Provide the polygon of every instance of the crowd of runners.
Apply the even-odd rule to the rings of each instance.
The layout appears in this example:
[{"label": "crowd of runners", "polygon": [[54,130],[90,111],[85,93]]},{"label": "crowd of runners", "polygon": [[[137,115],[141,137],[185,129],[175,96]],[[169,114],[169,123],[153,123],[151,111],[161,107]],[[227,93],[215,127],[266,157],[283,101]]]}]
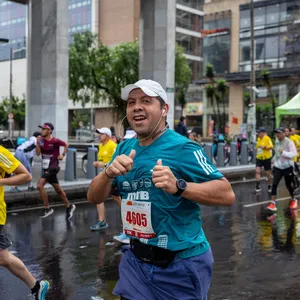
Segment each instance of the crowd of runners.
[{"label": "crowd of runners", "polygon": [[[126,116],[130,127],[126,132],[122,142],[118,144],[113,139],[111,128],[103,127],[96,130],[99,135],[99,145],[98,160],[93,164],[101,171],[91,182],[87,197],[89,202],[96,205],[98,216],[96,224],[89,225],[92,231],[106,229],[109,225],[106,221],[104,202],[111,196],[120,206],[123,230],[115,239],[123,243],[123,255],[119,267],[119,280],[113,292],[122,299],[136,300],[173,299],[206,299],[212,276],[213,255],[208,241],[202,228],[201,205],[229,206],[234,203],[235,197],[230,184],[208,159],[198,142],[196,136],[188,132],[183,117],[174,131],[168,128],[167,117],[170,106],[166,92],[158,82],[143,79],[122,88],[121,97],[126,103]],[[30,139],[18,147],[14,157],[6,148],[0,147],[0,264],[26,283],[31,290],[33,299],[45,299],[50,284],[45,280],[36,280],[21,261],[7,250],[11,244],[3,230],[6,220],[6,207],[4,199],[4,186],[8,185],[16,189],[18,185],[28,183],[28,189],[32,190],[31,164],[34,153],[42,158],[42,171],[37,186],[44,208],[41,213],[41,218],[46,218],[54,212],[49,203],[45,183],[51,184],[63,202],[66,208],[66,220],[71,219],[76,208],[74,204],[70,204],[58,180],[59,164],[66,154],[68,149],[67,143],[53,136],[54,127],[50,122],[39,126],[42,131],[34,133]],[[272,196],[272,201],[267,208],[275,213],[277,189],[280,180],[284,176],[286,185],[291,197],[290,208],[297,209],[297,201],[294,193],[297,186],[296,173],[300,150],[300,138],[293,129],[279,127],[275,131],[276,138],[275,147],[264,127],[258,130],[256,166],[256,192],[261,191],[261,170],[265,170],[268,180],[268,189]],[[273,177],[271,170],[273,164]]]}]

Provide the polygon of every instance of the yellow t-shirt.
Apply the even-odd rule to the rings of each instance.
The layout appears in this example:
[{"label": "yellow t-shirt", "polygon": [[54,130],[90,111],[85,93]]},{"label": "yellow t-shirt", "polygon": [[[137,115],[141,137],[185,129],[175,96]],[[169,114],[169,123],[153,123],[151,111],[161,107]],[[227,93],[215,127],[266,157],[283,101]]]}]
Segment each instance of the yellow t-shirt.
[{"label": "yellow t-shirt", "polygon": [[261,150],[260,146],[264,147],[273,148],[273,144],[270,137],[266,135],[262,138],[258,137],[256,146],[257,152],[256,158],[262,160],[270,159],[272,156],[272,150],[262,149]]},{"label": "yellow t-shirt", "polygon": [[99,146],[98,157],[98,161],[105,163],[109,163],[112,158],[114,153],[117,146],[117,144],[111,140],[109,140],[105,145],[101,144]]},{"label": "yellow t-shirt", "polygon": [[[290,138],[294,143],[297,150],[300,147],[300,141],[298,137],[299,137],[299,136],[295,134],[296,135],[291,135]],[[298,158],[299,156],[300,158],[300,152],[298,151],[297,151],[297,155],[298,156],[294,157],[294,161],[297,162]]]},{"label": "yellow t-shirt", "polygon": [[[15,171],[15,169],[19,166],[20,162],[5,148],[1,146],[0,147],[0,178],[4,178],[6,173],[10,174]],[[4,225],[6,222],[6,204],[4,198],[4,186],[0,186],[0,225]]]}]

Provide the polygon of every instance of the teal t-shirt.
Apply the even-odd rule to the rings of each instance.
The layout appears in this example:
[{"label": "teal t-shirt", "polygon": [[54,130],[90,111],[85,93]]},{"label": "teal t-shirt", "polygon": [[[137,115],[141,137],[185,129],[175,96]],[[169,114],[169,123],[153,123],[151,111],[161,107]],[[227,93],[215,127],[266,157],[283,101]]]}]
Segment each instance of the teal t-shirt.
[{"label": "teal t-shirt", "polygon": [[151,202],[151,219],[153,230],[157,236],[149,238],[140,238],[141,242],[175,251],[184,249],[188,249],[185,256],[193,256],[205,252],[209,247],[207,240],[202,228],[202,223],[200,215],[201,209],[198,203],[186,199],[181,196],[176,197],[163,191],[164,190],[155,187],[152,181],[152,173],[158,159],[162,159],[162,165],[169,167],[177,179],[181,178],[188,182],[202,183],[208,181],[222,178],[223,176],[208,159],[200,145],[178,134],[174,131],[169,129],[164,133],[149,146],[140,146],[138,139],[129,139],[119,144],[115,152],[114,157],[122,154],[128,155],[133,148],[136,152],[134,160],[133,169],[124,176],[118,176],[114,181],[114,186],[117,187],[122,199],[147,202]]}]

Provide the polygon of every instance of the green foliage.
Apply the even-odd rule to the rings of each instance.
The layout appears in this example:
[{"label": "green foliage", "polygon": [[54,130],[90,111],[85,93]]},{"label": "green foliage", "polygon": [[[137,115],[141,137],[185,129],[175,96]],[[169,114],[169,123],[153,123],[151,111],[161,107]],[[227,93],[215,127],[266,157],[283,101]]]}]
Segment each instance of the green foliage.
[{"label": "green foliage", "polygon": [[[22,99],[14,96],[12,98],[12,112],[14,116],[15,126],[15,128],[22,129],[26,128],[25,127],[25,104],[26,102],[24,94]],[[10,105],[10,100],[8,97],[4,98],[0,104],[0,124],[4,126],[7,126],[8,114],[10,113],[9,109]]]},{"label": "green foliage", "polygon": [[[215,123],[216,121],[216,126],[219,130],[219,131],[224,133],[225,132],[226,120],[226,102],[228,95],[229,88],[226,80],[222,79],[215,80],[215,75],[213,66],[209,63],[206,67],[206,75],[208,78],[210,83],[206,85],[206,92],[207,96],[210,101],[211,105],[213,105],[214,114],[216,118]],[[223,107],[223,111],[221,113],[220,107],[221,103]]]},{"label": "green foliage", "polygon": [[83,127],[87,127],[89,125],[90,121],[90,114],[83,110],[74,110],[71,124],[72,125],[72,129],[78,129],[79,127],[79,122],[81,122],[83,123]]},{"label": "green foliage", "polygon": [[[120,94],[121,88],[128,84],[138,81],[139,59],[139,47],[138,42],[134,42],[122,43],[115,47],[109,47],[101,43],[96,36],[89,32],[78,33],[73,36],[74,42],[70,48],[69,53],[69,98],[76,102],[81,103],[83,107],[91,101],[98,104],[100,99],[109,103],[114,107],[115,116],[119,119],[124,117],[126,102],[120,99]],[[175,56],[175,85],[176,91],[179,91],[178,95],[180,103],[184,104],[185,98],[181,94],[186,92],[191,79],[191,71],[183,54],[183,49],[177,45]]]},{"label": "green foliage", "polygon": [[213,81],[215,76],[214,74],[214,70],[213,65],[209,64],[207,64],[206,69],[206,77],[207,77],[212,81]]}]

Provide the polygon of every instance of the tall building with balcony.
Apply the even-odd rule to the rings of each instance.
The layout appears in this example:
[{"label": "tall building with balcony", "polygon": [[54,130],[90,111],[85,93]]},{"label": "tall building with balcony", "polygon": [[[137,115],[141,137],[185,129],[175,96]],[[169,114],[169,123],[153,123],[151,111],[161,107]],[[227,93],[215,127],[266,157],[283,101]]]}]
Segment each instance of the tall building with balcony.
[{"label": "tall building with balcony", "polygon": [[[240,132],[241,127],[245,124],[247,115],[247,107],[244,102],[244,94],[250,90],[250,73],[251,69],[250,56],[250,0],[206,0],[203,9],[205,15],[204,19],[203,56],[203,68],[204,72],[208,62],[214,66],[216,77],[227,79],[229,86],[229,93],[226,111],[230,132],[235,134]],[[300,69],[300,0],[266,0],[264,1],[254,1],[254,65],[256,73],[256,86],[258,90],[256,104],[262,107],[269,102],[267,90],[261,78],[261,72],[266,69],[270,72],[272,83],[272,92],[278,100],[279,105],[290,99],[299,91]],[[206,99],[205,114],[206,122],[215,117],[211,106]],[[202,88],[208,82],[204,76],[198,83]]]},{"label": "tall building with balcony", "polygon": [[[139,37],[140,7],[140,0],[119,0],[115,1],[107,0],[68,0],[69,20],[69,43],[72,43],[72,35],[77,32],[91,31],[99,36],[99,39],[105,44],[113,46],[123,42],[136,41]],[[1,69],[4,70],[0,76],[0,94],[0,98],[9,95],[9,69],[10,49],[13,48],[13,91],[15,95],[20,96],[26,93],[26,24],[27,20],[26,11],[27,6],[6,0],[0,0],[0,37],[9,39],[9,43],[4,44],[0,44],[0,59]],[[201,32],[203,24],[203,13],[202,9],[204,0],[176,0],[176,42],[185,49],[185,54],[192,71],[192,80],[195,81],[201,77],[203,60]],[[186,97],[188,103],[187,108],[184,113],[188,116],[188,120],[191,126],[201,126],[202,122],[202,97],[197,86],[192,85]],[[95,106],[95,126],[104,126],[112,122],[112,118],[108,117],[108,106]],[[70,99],[69,105],[69,109],[71,117],[74,110],[82,108],[80,104],[74,105]],[[175,119],[180,117],[182,113],[180,107],[177,107]],[[87,104],[86,109],[91,109]]]}]

